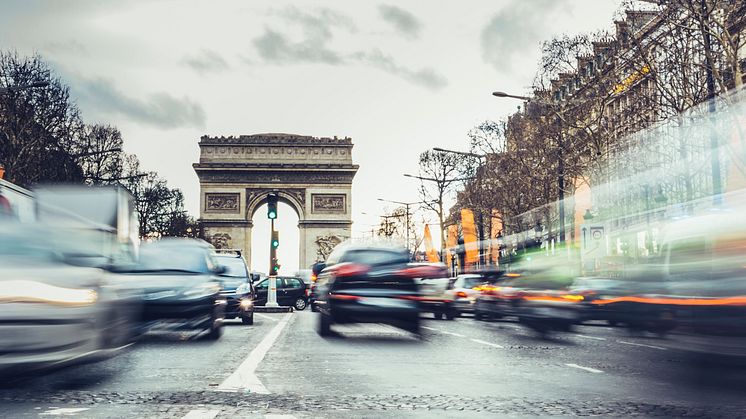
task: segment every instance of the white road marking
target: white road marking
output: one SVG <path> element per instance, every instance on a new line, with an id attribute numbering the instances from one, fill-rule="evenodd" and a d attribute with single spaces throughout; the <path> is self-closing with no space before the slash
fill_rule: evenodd
<path id="1" fill-rule="evenodd" d="M 89 408 L 58 408 L 54 407 L 46 411 L 39 414 L 39 415 L 62 416 L 74 416 L 82 412 L 89 410 Z"/>
<path id="2" fill-rule="evenodd" d="M 196 409 L 197 410 L 192 410 L 185 415 L 182 419 L 214 419 L 220 412 L 220 410 L 216 410 Z"/>
<path id="3" fill-rule="evenodd" d="M 444 330 L 440 330 L 441 333 L 450 335 L 458 337 L 464 337 L 466 336 L 457 333 L 449 332 Z"/>
<path id="4" fill-rule="evenodd" d="M 426 326 L 421 326 L 421 328 L 433 331 L 438 331 L 438 329 Z"/>
<path id="5" fill-rule="evenodd" d="M 498 348 L 504 348 L 504 346 L 497 344 L 492 343 L 477 339 L 471 339 L 471 341 L 485 345 L 486 345 Z"/>
<path id="6" fill-rule="evenodd" d="M 255 374 L 257 368 L 267 353 L 291 319 L 292 314 L 288 312 L 282 319 L 264 338 L 254 349 L 235 371 L 218 386 L 216 390 L 221 391 L 236 392 L 244 390 L 253 393 L 266 394 L 270 393 Z"/>
<path id="7" fill-rule="evenodd" d="M 591 336 L 584 335 L 580 334 L 575 334 L 576 337 L 579 337 L 588 339 L 592 339 L 596 340 L 605 341 L 606 339 L 606 338 Z"/>
<path id="8" fill-rule="evenodd" d="M 603 373 L 603 371 L 596 369 L 588 367 L 584 367 L 577 364 L 567 363 L 566 366 L 583 370 L 594 373 Z"/>
<path id="9" fill-rule="evenodd" d="M 260 317 L 264 319 L 270 320 L 275 322 L 279 321 L 274 317 L 259 313 L 254 313 L 254 315 Z"/>
<path id="10" fill-rule="evenodd" d="M 617 340 L 617 344 L 618 343 L 630 345 L 644 347 L 661 350 L 667 350 L 667 348 L 651 345 L 637 343 L 625 341 Z"/>

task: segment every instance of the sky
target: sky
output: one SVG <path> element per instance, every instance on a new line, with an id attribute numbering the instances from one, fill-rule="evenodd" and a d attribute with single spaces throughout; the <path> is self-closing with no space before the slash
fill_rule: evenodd
<path id="1" fill-rule="evenodd" d="M 482 121 L 500 119 L 515 111 L 520 102 L 491 97 L 491 91 L 500 90 L 518 94 L 527 94 L 540 57 L 540 43 L 554 36 L 610 28 L 620 0 L 584 0 L 344 1 L 207 1 L 176 0 L 102 1 L 4 0 L 0 20 L 0 49 L 42 55 L 68 84 L 86 122 L 115 124 L 122 132 L 126 151 L 137 154 L 144 169 L 158 171 L 171 185 L 184 191 L 188 211 L 198 217 L 199 183 L 191 165 L 199 159 L 198 141 L 201 135 L 235 135 L 276 132 L 318 136 L 353 137 L 353 159 L 360 167 L 353 186 L 353 236 L 368 234 L 380 215 L 396 206 L 376 200 L 419 201 L 417 181 L 403 177 L 403 173 L 417 173 L 418 154 L 433 147 L 465 150 L 468 146 L 467 131 Z M 421 214 L 427 222 L 436 222 L 436 214 Z"/>

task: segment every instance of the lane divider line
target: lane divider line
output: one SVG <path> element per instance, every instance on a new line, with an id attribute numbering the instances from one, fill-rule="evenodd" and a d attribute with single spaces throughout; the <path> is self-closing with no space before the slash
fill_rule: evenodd
<path id="1" fill-rule="evenodd" d="M 247 357 L 232 374 L 223 381 L 216 389 L 218 391 L 233 392 L 244 391 L 261 394 L 271 394 L 255 374 L 257 368 L 267 353 L 271 348 L 291 319 L 292 313 L 287 313 L 282 319 L 264 338 L 251 352 Z"/>
<path id="2" fill-rule="evenodd" d="M 485 345 L 492 346 L 492 347 L 504 349 L 504 346 L 497 344 L 493 344 L 495 343 L 488 342 L 478 339 L 470 339 L 471 341 Z"/>
<path id="3" fill-rule="evenodd" d="M 438 331 L 438 329 L 426 326 L 421 326 L 421 328 L 433 331 Z"/>
<path id="4" fill-rule="evenodd" d="M 194 409 L 188 412 L 182 419 L 212 419 L 216 418 L 220 411 L 221 410 Z"/>
<path id="5" fill-rule="evenodd" d="M 569 363 L 564 364 L 569 367 L 580 369 L 586 371 L 593 373 L 603 373 L 603 371 L 596 369 L 588 367 L 584 367 L 577 364 Z"/>
<path id="6" fill-rule="evenodd" d="M 45 415 L 54 416 L 75 416 L 79 413 L 86 411 L 91 409 L 87 408 L 62 408 L 52 407 L 38 415 L 43 416 L 47 416 Z"/>
<path id="7" fill-rule="evenodd" d="M 463 338 L 467 336 L 456 333 L 450 332 L 444 330 L 440 330 L 440 334 L 441 333 L 454 336 Z"/>
<path id="8" fill-rule="evenodd" d="M 270 320 L 276 322 L 279 320 L 275 318 L 261 313 L 254 313 L 254 315 L 260 317 L 264 319 Z"/>
<path id="9" fill-rule="evenodd" d="M 579 334 L 575 334 L 574 336 L 582 338 L 597 340 L 601 341 L 605 341 L 606 339 L 607 338 L 591 336 Z"/>
<path id="10" fill-rule="evenodd" d="M 625 341 L 617 340 L 616 342 L 618 343 L 636 346 L 644 347 L 654 349 L 663 350 L 667 350 L 667 348 L 662 347 L 658 346 L 643 344 Z"/>

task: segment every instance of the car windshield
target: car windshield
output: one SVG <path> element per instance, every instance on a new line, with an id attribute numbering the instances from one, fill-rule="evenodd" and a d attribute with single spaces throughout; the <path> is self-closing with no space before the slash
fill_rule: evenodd
<path id="1" fill-rule="evenodd" d="M 162 272 L 167 271 L 197 274 L 204 274 L 213 273 L 209 266 L 209 260 L 205 250 L 200 248 L 190 247 L 180 247 L 166 246 L 162 247 L 154 246 L 143 246 L 140 252 L 138 263 L 131 267 L 126 268 L 127 271 L 136 272 Z"/>
<path id="2" fill-rule="evenodd" d="M 463 287 L 466 288 L 472 288 L 477 286 L 485 282 L 484 278 L 480 276 L 468 276 L 462 278 L 463 280 Z"/>
<path id="3" fill-rule="evenodd" d="M 220 275 L 223 276 L 241 278 L 247 278 L 247 273 L 245 263 L 241 257 L 231 257 L 217 256 L 217 261 L 221 266 L 225 267 L 226 271 Z"/>
<path id="4" fill-rule="evenodd" d="M 394 264 L 401 263 L 407 263 L 409 259 L 406 253 L 398 252 L 390 250 L 376 249 L 361 249 L 357 250 L 349 250 L 340 258 L 340 262 L 348 262 L 372 265 Z"/>

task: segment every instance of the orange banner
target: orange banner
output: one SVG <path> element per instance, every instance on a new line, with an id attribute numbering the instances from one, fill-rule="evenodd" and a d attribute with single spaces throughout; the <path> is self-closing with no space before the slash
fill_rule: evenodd
<path id="1" fill-rule="evenodd" d="M 427 258 L 428 262 L 438 262 L 440 261 L 438 253 L 434 247 L 432 242 L 432 238 L 430 230 L 429 225 L 426 224 L 424 230 L 424 241 Z"/>
<path id="2" fill-rule="evenodd" d="M 467 266 L 477 264 L 479 259 L 479 253 L 476 230 L 474 220 L 474 216 L 472 211 L 468 209 L 462 209 L 461 214 L 462 228 L 465 251 L 465 262 Z"/>
<path id="3" fill-rule="evenodd" d="M 499 248 L 499 244 L 497 240 L 497 235 L 502 231 L 503 227 L 502 216 L 498 210 L 493 209 L 491 213 L 491 234 L 492 236 L 490 242 L 490 257 L 494 265 L 499 265 L 499 255 L 500 257 Z"/>

